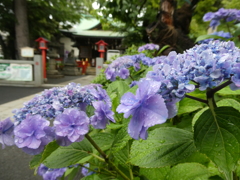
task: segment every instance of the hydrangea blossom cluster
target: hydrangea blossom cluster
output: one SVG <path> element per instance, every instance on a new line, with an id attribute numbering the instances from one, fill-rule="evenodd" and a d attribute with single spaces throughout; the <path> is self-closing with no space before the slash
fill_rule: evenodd
<path id="1" fill-rule="evenodd" d="M 109 65 L 105 71 L 106 77 L 106 79 L 113 81 L 117 80 L 116 79 L 116 77 L 120 77 L 122 79 L 127 79 L 130 75 L 129 67 L 133 67 L 135 71 L 138 71 L 140 68 L 141 63 L 147 66 L 151 66 L 155 64 L 155 63 L 154 59 L 151 58 L 146 56 L 145 54 L 141 53 L 142 54 L 138 54 L 130 56 L 123 56 L 118 58 Z"/>
<path id="2" fill-rule="evenodd" d="M 228 39 L 232 38 L 232 36 L 229 32 L 219 31 L 220 32 L 215 32 L 209 35 L 215 35 Z M 212 38 L 208 39 L 207 39 L 197 42 L 200 43 L 207 43 L 205 44 L 210 43 L 208 42 L 215 40 Z M 220 39 L 218 40 L 222 41 L 224 40 Z"/>
<path id="3" fill-rule="evenodd" d="M 218 11 L 214 12 L 209 12 L 204 15 L 203 20 L 203 21 L 207 22 L 205 21 L 211 21 L 209 26 L 214 28 L 219 25 L 220 25 L 220 20 L 223 20 L 227 22 L 234 21 L 235 19 L 235 22 L 239 22 L 240 20 L 240 10 L 236 9 L 228 9 L 220 8 Z"/>
<path id="4" fill-rule="evenodd" d="M 63 176 L 63 175 L 67 169 L 67 168 L 52 169 L 45 166 L 46 165 L 41 164 L 38 168 L 38 175 L 42 176 L 44 180 L 55 180 Z"/>
<path id="5" fill-rule="evenodd" d="M 5 145 L 10 146 L 14 144 L 13 135 L 14 124 L 13 123 L 10 119 L 11 118 L 7 118 L 7 119 L 1 121 L 0 119 L 0 143 L 2 144 L 2 148 L 6 147 L 5 146 Z"/>
<path id="6" fill-rule="evenodd" d="M 138 52 L 141 52 L 145 50 L 159 50 L 159 45 L 150 43 L 151 44 L 146 44 L 138 48 Z"/>
<path id="7" fill-rule="evenodd" d="M 117 112 L 123 113 L 126 118 L 132 115 L 132 118 L 130 122 L 128 131 L 131 136 L 136 139 L 141 138 L 146 139 L 146 129 L 156 124 L 160 124 L 165 122 L 167 118 L 171 118 L 175 116 L 177 112 L 176 103 L 182 99 L 186 94 L 195 90 L 195 85 L 189 83 L 191 81 L 195 82 L 200 90 L 204 90 L 215 87 L 221 84 L 223 81 L 231 79 L 233 83 L 229 86 L 233 89 L 240 88 L 240 50 L 231 42 L 212 41 L 208 44 L 203 44 L 197 45 L 182 54 L 178 54 L 175 52 L 171 52 L 168 56 L 156 57 L 158 64 L 153 66 L 153 71 L 148 72 L 147 76 L 139 81 L 136 96 L 131 93 L 127 93 L 122 97 L 121 102 L 117 109 Z"/>
<path id="8" fill-rule="evenodd" d="M 31 100 L 23 105 L 24 107 L 15 111 L 15 121 L 14 134 L 15 144 L 29 154 L 37 154 L 41 152 L 47 144 L 55 139 L 60 145 L 65 146 L 69 145 L 74 142 L 78 142 L 83 140 L 85 134 L 87 134 L 89 130 L 89 125 L 93 126 L 97 129 L 104 129 L 109 121 L 115 122 L 111 108 L 111 102 L 109 97 L 101 85 L 96 84 L 92 84 L 84 86 L 80 86 L 79 84 L 72 83 L 64 87 L 54 88 L 43 91 L 41 95 L 37 95 Z M 3 127 L 2 134 L 0 134 L 0 140 L 3 139 L 1 143 L 7 144 L 6 138 L 11 136 L 5 136 L 6 132 L 9 127 L 9 121 L 7 121 L 2 125 Z M 89 115 L 86 114 L 87 109 L 92 107 L 95 112 Z"/>

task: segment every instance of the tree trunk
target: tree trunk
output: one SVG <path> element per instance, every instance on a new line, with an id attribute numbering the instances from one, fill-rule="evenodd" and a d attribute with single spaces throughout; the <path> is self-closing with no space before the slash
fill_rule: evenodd
<path id="1" fill-rule="evenodd" d="M 168 48 L 161 54 L 166 55 L 171 51 L 174 51 L 181 52 L 185 50 L 194 46 L 194 42 L 187 36 L 189 32 L 189 28 L 193 12 L 195 8 L 195 7 L 199 0 L 192 0 L 190 4 L 186 3 L 179 9 L 176 9 L 177 5 L 175 0 L 162 0 L 160 3 L 160 12 L 158 13 L 156 22 L 155 22 L 148 26 L 146 30 L 150 40 L 153 43 L 160 45 L 160 48 L 166 45 L 170 45 L 170 48 Z"/>
<path id="2" fill-rule="evenodd" d="M 15 25 L 16 37 L 16 57 L 19 59 L 23 59 L 25 58 L 21 57 L 21 48 L 24 47 L 30 46 L 29 35 L 28 23 L 27 14 L 27 0 L 16 0 L 14 1 L 15 9 L 15 15 L 16 21 Z"/>

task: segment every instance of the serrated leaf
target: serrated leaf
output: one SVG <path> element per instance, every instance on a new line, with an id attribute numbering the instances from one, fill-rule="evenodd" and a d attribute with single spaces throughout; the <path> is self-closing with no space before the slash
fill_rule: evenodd
<path id="1" fill-rule="evenodd" d="M 179 102 L 178 116 L 179 115 L 186 113 L 190 113 L 199 109 L 203 108 L 203 103 L 197 101 L 192 99 L 186 98 L 185 98 Z"/>
<path id="2" fill-rule="evenodd" d="M 107 150 L 111 147 L 114 140 L 114 135 L 109 133 L 99 133 L 95 134 L 91 137 L 95 142 L 103 151 Z"/>
<path id="3" fill-rule="evenodd" d="M 170 180 L 208 180 L 209 174 L 208 169 L 204 166 L 200 164 L 196 163 L 182 163 L 184 164 L 179 164 L 173 167 L 170 172 L 168 177 L 165 179 Z"/>
<path id="4" fill-rule="evenodd" d="M 130 156 L 129 162 L 140 167 L 151 168 L 156 168 L 165 166 L 174 165 L 178 163 L 182 160 L 186 158 L 196 151 L 195 147 L 193 143 L 193 135 L 191 132 L 181 129 L 169 127 L 165 127 L 163 128 L 159 128 L 154 130 L 150 132 L 147 140 L 142 140 L 134 141 L 131 147 Z"/>
<path id="5" fill-rule="evenodd" d="M 127 131 L 128 126 L 129 125 L 125 124 L 124 125 L 118 132 L 114 140 L 112 150 L 114 152 L 121 150 L 124 146 L 125 147 L 129 140 L 132 139 L 129 135 Z"/>
<path id="6" fill-rule="evenodd" d="M 112 82 L 112 83 L 108 85 L 107 92 L 109 94 L 110 94 L 114 91 L 117 90 L 120 96 L 122 96 L 129 88 L 128 84 L 124 81 L 116 81 Z"/>
<path id="7" fill-rule="evenodd" d="M 129 168 L 129 164 L 127 164 L 127 162 L 129 158 L 129 147 L 128 145 L 126 146 L 120 150 L 119 151 L 115 151 L 113 154 L 114 157 L 116 161 L 122 165 L 123 167 L 128 168 Z"/>
<path id="8" fill-rule="evenodd" d="M 170 166 L 165 166 L 167 167 L 157 168 L 140 168 L 140 175 L 142 175 L 148 179 L 151 180 L 164 180 L 166 176 L 169 172 L 170 170 Z"/>
<path id="9" fill-rule="evenodd" d="M 43 164 L 50 168 L 60 168 L 65 167 L 76 164 L 78 162 L 82 159 L 88 157 L 89 155 L 90 157 L 93 150 L 91 145 L 85 138 L 83 141 L 74 143 L 68 146 L 62 147 L 62 146 L 57 149 L 48 156 L 43 162 Z"/>
<path id="10" fill-rule="evenodd" d="M 226 179 L 231 179 L 232 172 L 235 168 L 240 155 L 240 113 L 235 109 L 231 107 L 219 107 L 211 111 L 210 109 L 206 110 L 199 118 L 196 122 L 194 128 L 194 134 L 195 144 L 199 151 L 207 155 L 218 167 L 223 173 Z"/>

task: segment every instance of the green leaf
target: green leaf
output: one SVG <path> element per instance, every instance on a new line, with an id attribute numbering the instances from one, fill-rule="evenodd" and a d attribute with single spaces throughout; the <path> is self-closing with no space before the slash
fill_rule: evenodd
<path id="1" fill-rule="evenodd" d="M 127 91 L 130 92 L 134 94 L 135 94 L 137 89 L 138 89 L 138 86 L 134 85 L 136 86 L 134 86 Z"/>
<path id="2" fill-rule="evenodd" d="M 229 86 L 228 86 L 224 88 L 219 91 L 215 92 L 218 94 L 222 96 L 227 95 L 240 95 L 240 90 L 234 90 L 236 91 L 231 90 Z"/>
<path id="3" fill-rule="evenodd" d="M 122 165 L 123 167 L 128 168 L 129 168 L 129 164 L 127 164 L 127 160 L 128 162 L 130 152 L 129 151 L 129 147 L 127 144 L 125 147 L 118 151 L 114 151 L 113 155 L 116 161 Z"/>
<path id="4" fill-rule="evenodd" d="M 188 131 L 176 128 L 168 127 L 160 128 L 154 130 L 150 132 L 147 140 L 142 140 L 134 141 L 131 148 L 130 155 L 130 163 L 141 167 L 150 168 L 156 168 L 165 166 L 174 165 L 178 163 L 189 156 L 196 151 L 195 147 L 193 143 L 193 134 Z"/>
<path id="5" fill-rule="evenodd" d="M 111 147 L 114 140 L 114 138 L 113 134 L 107 133 L 98 133 L 96 134 L 95 134 L 91 137 L 95 142 L 103 151 L 107 150 Z"/>
<path id="6" fill-rule="evenodd" d="M 203 108 L 203 103 L 197 101 L 192 99 L 186 98 L 185 98 L 179 102 L 178 116 L 179 115 L 186 113 L 190 113 L 199 109 Z"/>
<path id="7" fill-rule="evenodd" d="M 67 180 L 73 180 L 75 176 L 76 176 L 79 171 L 81 167 L 79 166 L 77 167 L 68 168 L 64 174 L 64 177 L 67 177 Z"/>
<path id="8" fill-rule="evenodd" d="M 231 99 L 227 98 L 222 100 L 218 102 L 217 103 L 218 108 L 219 107 L 226 106 L 230 106 L 234 108 L 239 111 L 240 111 L 240 103 L 237 101 L 233 99 Z"/>
<path id="9" fill-rule="evenodd" d="M 231 179 L 232 172 L 235 168 L 240 155 L 240 113 L 235 109 L 231 107 L 218 107 L 220 108 L 215 108 L 213 112 L 209 109 L 204 112 L 199 118 L 196 122 L 194 128 L 194 134 L 195 144 L 197 148 L 203 153 L 207 155 L 219 168 L 223 172 L 226 179 Z"/>
<path id="10" fill-rule="evenodd" d="M 165 50 L 170 47 L 172 46 L 169 45 L 164 45 L 159 51 L 157 54 L 157 57 L 159 55 Z"/>
<path id="11" fill-rule="evenodd" d="M 160 168 L 141 168 L 140 171 L 140 175 L 142 175 L 148 179 L 151 180 L 164 180 L 166 176 L 169 172 L 170 171 L 170 167 L 168 166 Z"/>
<path id="12" fill-rule="evenodd" d="M 117 90 L 120 96 L 122 96 L 129 88 L 128 84 L 124 81 L 116 81 L 112 82 L 112 83 L 108 85 L 107 92 L 109 94 L 113 93 L 112 92 Z"/>
<path id="13" fill-rule="evenodd" d="M 173 167 L 170 172 L 168 177 L 165 179 L 170 180 L 208 180 L 209 174 L 208 169 L 204 166 L 200 164 L 196 163 L 182 163 L 184 164 L 179 164 Z"/>
<path id="14" fill-rule="evenodd" d="M 196 122 L 202 114 L 204 112 L 210 108 L 206 107 L 202 109 L 195 114 L 192 121 L 192 125 L 194 128 L 194 126 Z"/>
<path id="15" fill-rule="evenodd" d="M 128 125 L 128 124 L 124 124 L 124 125 L 118 132 L 114 140 L 113 145 L 112 151 L 115 152 L 116 152 L 120 150 L 124 147 L 125 147 L 128 142 L 131 138 L 128 133 L 127 131 Z"/>
<path id="16" fill-rule="evenodd" d="M 87 139 L 82 140 L 84 141 L 74 143 L 68 146 L 60 147 L 50 154 L 43 162 L 47 167 L 52 168 L 60 168 L 65 167 L 76 164 L 78 162 L 82 159 L 88 157 L 89 155 L 90 157 L 93 150 L 91 145 L 87 140 Z"/>
<path id="17" fill-rule="evenodd" d="M 52 141 L 54 142 L 50 142 L 45 148 L 43 152 L 41 162 L 42 162 L 53 152 L 58 148 L 59 148 L 59 146 L 56 141 Z"/>
<path id="18" fill-rule="evenodd" d="M 196 42 L 207 39 L 214 38 L 212 39 L 217 39 L 228 40 L 225 38 L 220 36 L 214 35 L 209 35 L 211 34 L 207 35 L 202 35 L 197 38 L 195 42 Z"/>
<path id="19" fill-rule="evenodd" d="M 111 123 L 107 125 L 107 129 L 115 129 L 113 130 L 117 129 L 121 129 L 119 128 L 123 127 L 123 124 L 119 124 Z"/>
<path id="20" fill-rule="evenodd" d="M 41 162 L 42 154 L 37 154 L 39 155 L 35 155 L 30 162 L 30 168 L 35 168 L 39 166 Z"/>
<path id="21" fill-rule="evenodd" d="M 94 174 L 92 175 L 91 175 L 81 178 L 81 180 L 104 180 L 97 175 L 98 174 Z"/>

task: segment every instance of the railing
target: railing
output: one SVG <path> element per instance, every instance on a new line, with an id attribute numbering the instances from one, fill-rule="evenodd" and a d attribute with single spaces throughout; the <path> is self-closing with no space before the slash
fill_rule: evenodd
<path id="1" fill-rule="evenodd" d="M 0 65 L 1 63 L 18 64 L 28 64 L 32 65 L 32 81 L 24 81 L 16 80 L 0 79 L 0 85 L 3 86 L 3 85 L 10 86 L 21 86 L 36 87 L 41 86 L 43 83 L 43 74 L 42 65 L 41 56 L 39 55 L 35 55 L 33 59 L 34 60 L 29 61 L 23 60 L 7 60 L 1 59 L 0 61 Z"/>

